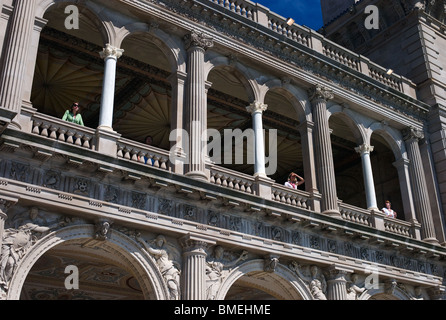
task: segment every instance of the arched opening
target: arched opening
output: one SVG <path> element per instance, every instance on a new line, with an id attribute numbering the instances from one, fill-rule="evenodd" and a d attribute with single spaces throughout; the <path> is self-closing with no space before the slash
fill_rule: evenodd
<path id="1" fill-rule="evenodd" d="M 209 155 L 216 164 L 224 167 L 251 175 L 254 173 L 254 164 L 252 160 L 252 154 L 248 152 L 248 144 L 251 138 L 244 137 L 242 143 L 237 143 L 235 138 L 252 129 L 252 121 L 250 113 L 245 109 L 250 103 L 249 97 L 246 86 L 246 81 L 242 73 L 233 67 L 224 65 L 215 67 L 210 71 L 207 80 L 213 85 L 208 89 L 207 104 L 207 128 L 209 133 L 218 131 L 220 142 L 220 152 L 211 148 L 208 151 Z M 209 146 L 217 142 L 210 139 L 208 142 Z M 216 148 L 219 144 L 215 144 Z M 212 138 L 219 138 L 215 136 Z"/>
<path id="2" fill-rule="evenodd" d="M 372 133 L 371 140 L 371 145 L 374 146 L 374 151 L 370 154 L 375 185 L 375 190 L 379 209 L 385 207 L 385 201 L 388 200 L 392 203 L 392 208 L 397 214 L 397 219 L 406 220 L 404 213 L 402 196 L 397 168 L 393 164 L 396 160 L 395 155 L 391 147 L 387 141 L 379 131 Z"/>
<path id="3" fill-rule="evenodd" d="M 143 300 L 144 296 L 137 278 L 116 256 L 105 247 L 96 242 L 96 245 L 90 246 L 87 239 L 80 240 L 73 240 L 60 244 L 49 250 L 37 260 L 29 272 L 24 283 L 20 297 L 21 300 Z M 68 267 L 76 269 L 65 269 Z M 79 286 L 73 287 L 76 283 Z"/>
<path id="4" fill-rule="evenodd" d="M 265 103 L 269 108 L 264 112 L 263 119 L 264 129 L 266 129 L 267 134 L 265 135 L 266 149 L 267 154 L 271 156 L 270 152 L 276 152 L 277 168 L 274 174 L 269 177 L 281 184 L 286 182 L 290 173 L 293 172 L 304 178 L 303 158 L 301 136 L 297 128 L 300 123 L 297 113 L 292 103 L 293 98 L 289 92 L 281 88 L 278 88 L 268 91 L 265 97 Z M 276 150 L 270 149 L 274 145 L 269 143 L 269 130 L 277 130 L 277 141 Z M 301 184 L 298 188 L 305 191 L 305 186 Z"/>
<path id="5" fill-rule="evenodd" d="M 168 150 L 170 146 L 169 136 L 171 129 L 172 89 L 168 78 L 172 68 L 165 54 L 154 41 L 153 36 L 147 33 L 137 32 L 126 37 L 122 43 L 121 47 L 125 52 L 118 65 L 118 72 L 127 76 L 129 80 L 122 86 L 116 90 L 113 129 L 118 132 L 125 138 L 144 143 L 146 137 L 151 136 L 153 146 Z"/>
<path id="6" fill-rule="evenodd" d="M 348 204 L 363 208 L 367 208 L 361 158 L 360 154 L 354 149 L 361 144 L 358 131 L 353 129 L 352 121 L 345 114 L 335 113 L 329 119 L 329 124 L 332 131 L 331 138 L 337 194 L 339 199 Z"/>
<path id="7" fill-rule="evenodd" d="M 75 5 L 79 10 L 79 28 L 66 28 L 65 23 L 67 16 L 64 11 L 68 3 L 59 3 L 51 6 L 45 13 L 44 17 L 48 22 L 41 32 L 38 48 L 35 70 L 31 92 L 31 102 L 37 111 L 60 119 L 75 100 L 80 103 L 80 111 L 86 126 L 91 127 L 96 127 L 102 87 L 104 64 L 99 55 L 104 43 L 103 31 L 100 26 L 101 22 L 91 11 L 80 5 Z"/>
<path id="8" fill-rule="evenodd" d="M 308 300 L 312 300 L 312 295 L 302 280 L 293 272 L 282 264 L 279 264 L 274 272 L 265 272 L 264 267 L 265 262 L 262 258 L 257 260 L 252 260 L 241 265 L 232 270 L 224 279 L 216 295 L 216 300 Z"/>

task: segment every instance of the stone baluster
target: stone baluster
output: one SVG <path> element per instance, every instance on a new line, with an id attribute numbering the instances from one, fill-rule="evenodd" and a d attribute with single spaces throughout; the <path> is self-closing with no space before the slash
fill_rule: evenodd
<path id="1" fill-rule="evenodd" d="M 187 52 L 188 52 L 188 66 L 186 85 L 186 114 L 185 116 L 187 125 L 186 130 L 189 135 L 189 148 L 188 163 L 186 175 L 199 180 L 208 180 L 205 166 L 206 140 L 201 138 L 207 128 L 207 95 L 206 82 L 204 68 L 204 62 L 205 51 L 209 48 L 213 46 L 213 40 L 204 34 L 193 31 L 191 34 L 186 35 L 184 39 Z"/>
<path id="2" fill-rule="evenodd" d="M 415 211 L 421 224 L 422 240 L 433 243 L 438 243 L 435 232 L 430 202 L 428 196 L 428 190 L 419 147 L 418 142 L 423 136 L 423 132 L 411 127 L 403 130 L 403 137 L 405 142 L 408 155 L 410 161 L 409 168 L 412 185 L 412 189 L 414 200 Z"/>
<path id="3" fill-rule="evenodd" d="M 315 133 L 314 138 L 316 161 L 316 168 L 319 190 L 321 194 L 321 209 L 322 213 L 332 216 L 340 217 L 338 203 L 334 167 L 330 136 L 329 124 L 327 114 L 327 101 L 333 98 L 334 96 L 333 92 L 319 85 L 317 85 L 309 90 L 309 97 L 312 104 L 313 112 L 314 129 Z"/>

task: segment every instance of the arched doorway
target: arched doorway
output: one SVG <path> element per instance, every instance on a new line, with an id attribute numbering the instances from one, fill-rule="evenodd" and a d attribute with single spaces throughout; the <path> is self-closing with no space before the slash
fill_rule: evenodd
<path id="1" fill-rule="evenodd" d="M 110 258 L 112 253 L 99 243 L 89 246 L 85 239 L 65 242 L 49 250 L 37 260 L 28 274 L 22 289 L 20 300 L 143 300 L 144 296 L 137 278 L 118 261 Z M 71 276 L 76 277 L 75 281 L 71 280 Z M 73 266 L 77 274 L 73 273 Z"/>
<path id="2" fill-rule="evenodd" d="M 130 299 L 163 300 L 168 299 L 168 290 L 155 263 L 135 240 L 114 229 L 106 240 L 95 240 L 95 226 L 82 224 L 63 228 L 49 234 L 34 244 L 20 261 L 18 267 L 11 280 L 7 300 L 30 299 L 92 299 L 123 300 Z M 70 276 L 75 277 L 73 266 L 77 268 L 79 276 L 79 289 L 67 291 L 65 287 L 65 280 Z M 65 273 L 66 266 L 70 266 L 69 272 Z"/>

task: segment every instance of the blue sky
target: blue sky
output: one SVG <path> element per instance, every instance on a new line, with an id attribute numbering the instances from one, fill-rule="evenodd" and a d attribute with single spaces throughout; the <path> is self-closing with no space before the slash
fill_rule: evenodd
<path id="1" fill-rule="evenodd" d="M 301 25 L 305 25 L 315 30 L 320 29 L 323 25 L 322 18 L 322 14 L 319 0 L 253 0 L 253 2 L 256 2 L 268 8 L 272 11 L 286 18 L 290 17 L 294 19 L 296 23 Z"/>

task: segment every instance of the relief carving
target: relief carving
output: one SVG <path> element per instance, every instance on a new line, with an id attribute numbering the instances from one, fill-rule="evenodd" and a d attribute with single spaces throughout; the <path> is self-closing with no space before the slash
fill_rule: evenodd
<path id="1" fill-rule="evenodd" d="M 34 208 L 30 210 L 30 219 L 23 221 L 19 226 L 6 229 L 3 231 L 2 246 L 0 256 L 0 289 L 4 292 L 8 291 L 10 282 L 20 262 L 32 246 L 41 238 L 51 230 L 65 226 L 66 222 L 64 220 L 55 222 L 46 226 L 46 221 L 37 217 L 38 215 L 38 210 Z"/>
<path id="2" fill-rule="evenodd" d="M 326 296 L 327 288 L 327 283 L 324 275 L 323 274 L 321 269 L 315 265 L 302 267 L 297 261 L 292 261 L 289 266 L 289 269 L 295 272 L 297 276 L 303 280 L 307 284 L 314 299 L 319 300 L 327 300 Z"/>
<path id="3" fill-rule="evenodd" d="M 248 251 L 243 251 L 238 257 L 234 258 L 234 253 L 229 252 L 225 252 L 224 248 L 220 246 L 216 246 L 213 250 L 212 254 L 208 256 L 206 263 L 207 291 L 206 295 L 208 300 L 215 300 L 217 291 L 226 275 L 230 272 L 232 267 L 236 266 L 239 262 L 247 259 Z"/>
<path id="4" fill-rule="evenodd" d="M 162 235 L 157 236 L 154 240 L 147 242 L 138 234 L 135 239 L 140 242 L 148 253 L 153 256 L 168 288 L 171 300 L 180 300 L 180 276 L 181 270 L 180 254 L 176 247 L 167 242 L 166 238 Z"/>

